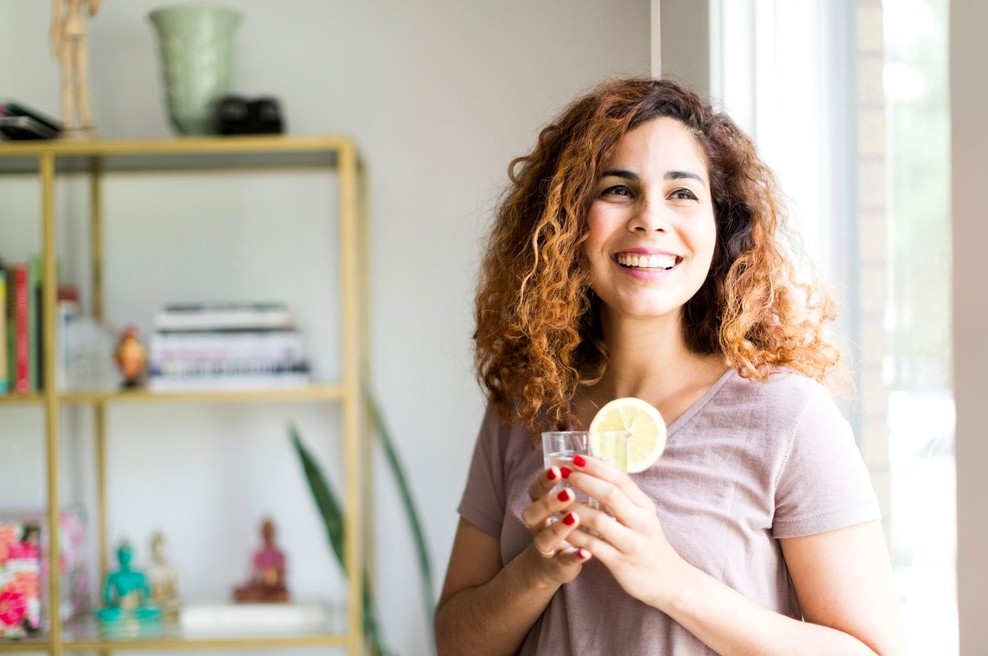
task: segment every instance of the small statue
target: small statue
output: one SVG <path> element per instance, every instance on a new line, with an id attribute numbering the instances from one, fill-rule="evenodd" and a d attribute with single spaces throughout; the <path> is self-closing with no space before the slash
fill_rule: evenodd
<path id="1" fill-rule="evenodd" d="M 160 531 L 153 534 L 151 541 L 151 550 L 152 560 L 147 569 L 147 576 L 151 591 L 151 601 L 163 610 L 166 619 L 176 619 L 179 611 L 179 595 L 178 576 L 176 571 L 167 560 L 165 550 L 165 537 Z"/>
<path id="2" fill-rule="evenodd" d="M 129 543 L 125 541 L 120 544 L 117 553 L 119 568 L 107 576 L 102 593 L 103 607 L 96 612 L 103 630 L 119 633 L 142 633 L 144 629 L 160 626 L 161 610 L 151 602 L 151 590 L 144 574 L 131 568 L 133 550 Z"/>
<path id="3" fill-rule="evenodd" d="M 93 129 L 87 78 L 88 56 L 86 37 L 86 13 L 93 17 L 100 8 L 101 0 L 54 0 L 50 39 L 53 50 L 59 64 L 61 80 L 61 119 L 66 129 L 88 132 Z"/>
<path id="4" fill-rule="evenodd" d="M 251 580 L 245 585 L 236 587 L 234 591 L 234 598 L 236 602 L 286 602 L 290 599 L 285 580 L 285 557 L 283 553 L 275 544 L 275 528 L 272 519 L 266 518 L 263 522 L 261 528 L 263 546 L 253 556 L 252 563 Z"/>
<path id="5" fill-rule="evenodd" d="M 132 326 L 128 326 L 123 330 L 114 352 L 114 358 L 123 377 L 122 387 L 126 389 L 133 389 L 143 386 L 147 362 L 147 351 L 138 339 L 136 328 Z"/>

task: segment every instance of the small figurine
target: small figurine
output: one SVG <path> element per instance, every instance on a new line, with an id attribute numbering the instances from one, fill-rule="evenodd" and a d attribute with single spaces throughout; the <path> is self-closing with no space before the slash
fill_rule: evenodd
<path id="1" fill-rule="evenodd" d="M 286 602 L 290 599 L 285 580 L 285 557 L 281 550 L 275 545 L 275 528 L 272 519 L 266 518 L 263 522 L 261 528 L 263 546 L 253 556 L 252 563 L 251 580 L 245 585 L 236 587 L 234 591 L 234 598 L 236 602 Z"/>
<path id="2" fill-rule="evenodd" d="M 114 352 L 114 358 L 123 377 L 122 387 L 126 389 L 134 389 L 143 385 L 147 362 L 147 351 L 138 339 L 136 328 L 132 326 L 128 326 L 123 330 Z"/>
<path id="3" fill-rule="evenodd" d="M 151 563 L 147 569 L 147 577 L 150 585 L 152 602 L 163 610 L 166 619 L 177 619 L 179 610 L 179 595 L 178 576 L 176 571 L 167 560 L 165 550 L 165 537 L 160 531 L 153 534 L 150 545 L 152 558 Z"/>
<path id="4" fill-rule="evenodd" d="M 83 135 L 93 129 L 87 78 L 88 57 L 86 35 L 86 13 L 93 17 L 100 8 L 101 0 L 54 0 L 50 39 L 53 50 L 59 64 L 61 80 L 61 119 L 66 129 L 80 131 Z"/>
<path id="5" fill-rule="evenodd" d="M 107 575 L 102 594 L 103 607 L 97 611 L 97 616 L 100 621 L 102 630 L 114 633 L 136 634 L 160 627 L 161 610 L 151 602 L 151 591 L 144 573 L 131 568 L 133 549 L 127 541 L 123 541 L 118 548 L 117 554 L 119 569 Z"/>

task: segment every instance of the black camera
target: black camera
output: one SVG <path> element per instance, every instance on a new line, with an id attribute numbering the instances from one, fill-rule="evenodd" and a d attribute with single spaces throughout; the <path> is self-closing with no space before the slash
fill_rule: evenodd
<path id="1" fill-rule="evenodd" d="M 251 99 L 235 95 L 229 95 L 222 97 L 215 106 L 217 132 L 222 135 L 263 134 L 280 134 L 284 132 L 284 123 L 278 101 L 272 97 L 262 97 Z"/>

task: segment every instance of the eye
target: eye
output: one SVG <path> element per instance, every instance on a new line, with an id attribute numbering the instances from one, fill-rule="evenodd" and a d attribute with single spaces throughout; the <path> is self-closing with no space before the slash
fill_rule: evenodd
<path id="1" fill-rule="evenodd" d="M 614 185 L 604 189 L 601 193 L 602 196 L 619 196 L 632 197 L 632 192 L 626 185 Z"/>
<path id="2" fill-rule="evenodd" d="M 692 190 L 685 188 L 679 188 L 670 193 L 670 198 L 678 200 L 698 200 L 697 196 Z"/>

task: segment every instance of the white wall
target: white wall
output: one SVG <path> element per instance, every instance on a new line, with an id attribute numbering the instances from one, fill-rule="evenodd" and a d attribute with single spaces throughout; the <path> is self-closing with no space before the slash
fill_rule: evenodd
<path id="1" fill-rule="evenodd" d="M 988 647 L 988 626 L 983 619 L 988 587 L 988 528 L 984 469 L 988 456 L 985 428 L 988 423 L 988 406 L 985 402 L 988 379 L 988 262 L 984 252 L 988 236 L 985 214 L 988 207 L 988 187 L 983 180 L 988 167 L 988 126 L 985 122 L 985 108 L 988 104 L 988 74 L 984 65 L 988 58 L 988 45 L 982 30 L 988 23 L 988 6 L 980 0 L 951 0 L 950 51 L 953 243 L 954 361 L 954 389 L 956 404 L 956 439 L 958 534 L 958 598 L 960 629 L 960 655 L 965 656 L 983 654 Z"/>
<path id="2" fill-rule="evenodd" d="M 531 147 L 539 126 L 580 91 L 611 74 L 647 74 L 650 63 L 648 0 L 597 0 L 576 5 L 565 0 L 474 2 L 451 0 L 349 2 L 322 0 L 227 0 L 244 11 L 235 88 L 247 94 L 274 94 L 282 100 L 292 134 L 344 133 L 355 136 L 370 172 L 374 384 L 410 472 L 414 495 L 422 509 L 439 589 L 457 518 L 455 512 L 482 409 L 471 361 L 471 300 L 481 235 L 510 159 Z M 340 584 L 283 433 L 286 421 L 296 420 L 337 482 L 339 453 L 331 447 L 337 413 L 301 405 L 275 408 L 230 407 L 120 408 L 111 412 L 111 538 L 128 536 L 144 551 L 151 529 L 164 528 L 188 597 L 222 597 L 243 575 L 260 513 L 276 514 L 293 569 L 291 584 L 299 596 L 316 596 Z M 313 336 L 328 333 L 333 346 L 332 295 L 323 303 L 335 280 L 335 263 L 321 252 L 334 238 L 323 218 L 332 206 L 319 177 L 307 175 L 295 180 L 257 174 L 247 185 L 172 175 L 170 193 L 160 180 L 129 178 L 108 183 L 108 316 L 116 324 L 135 322 L 146 335 L 155 305 L 181 296 L 285 297 L 298 309 L 303 327 Z M 96 124 L 104 137 L 161 137 L 168 136 L 153 35 L 145 14 L 161 0 L 108 0 L 90 25 L 92 94 Z M 387 640 L 404 654 L 426 654 L 430 629 L 424 626 L 413 549 L 391 482 L 378 471 L 376 490 L 377 577 Z M 0 0 L 0 96 L 15 97 L 53 114 L 57 109 L 57 72 L 47 45 L 49 3 L 36 0 Z M 0 497 L 24 506 L 41 499 L 40 414 L 5 407 L 0 431 Z M 0 190 L 0 256 L 25 258 L 38 244 L 31 209 L 38 190 L 26 181 Z M 66 271 L 82 276 L 80 212 L 69 209 L 85 196 L 71 183 L 60 189 Z M 88 463 L 89 445 L 85 433 L 64 439 L 72 469 Z M 67 476 L 72 497 L 90 496 L 85 477 Z M 329 374 L 336 365 L 329 347 L 317 353 L 317 367 Z M 218 280 L 206 274 L 217 266 L 237 273 Z M 207 218 L 199 209 L 218 197 Z M 271 263 L 281 265 L 279 274 L 266 273 Z"/>

